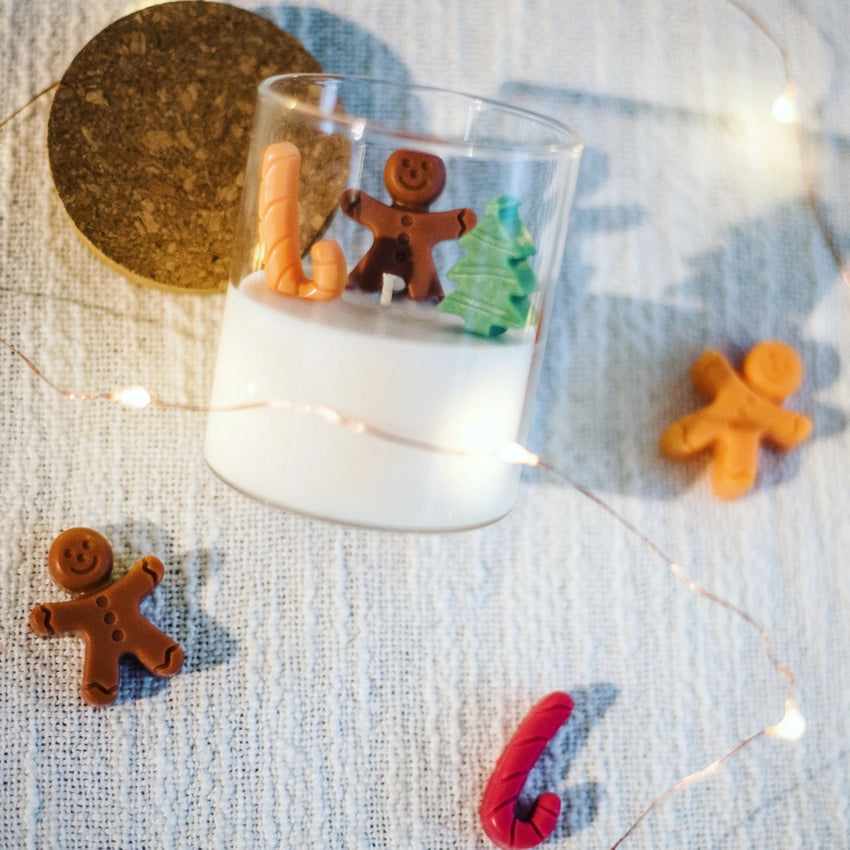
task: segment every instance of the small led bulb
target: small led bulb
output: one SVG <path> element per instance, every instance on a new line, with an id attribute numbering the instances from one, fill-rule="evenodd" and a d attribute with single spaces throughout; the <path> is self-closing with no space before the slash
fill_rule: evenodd
<path id="1" fill-rule="evenodd" d="M 152 399 L 150 394 L 144 387 L 136 386 L 113 391 L 109 396 L 111 400 L 130 408 L 138 409 L 142 409 L 150 405 Z"/>
<path id="2" fill-rule="evenodd" d="M 783 92 L 775 99 L 772 109 L 774 117 L 782 123 L 791 124 L 798 123 L 800 118 L 797 103 L 797 86 L 789 82 Z"/>

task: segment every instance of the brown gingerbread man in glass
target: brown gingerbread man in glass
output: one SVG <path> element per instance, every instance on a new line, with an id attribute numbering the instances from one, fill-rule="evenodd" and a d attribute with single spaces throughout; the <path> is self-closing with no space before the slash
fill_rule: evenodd
<path id="1" fill-rule="evenodd" d="M 72 528 L 59 535 L 50 547 L 48 558 L 49 573 L 56 583 L 70 592 L 80 594 L 74 600 L 37 605 L 30 614 L 30 628 L 41 637 L 73 632 L 85 638 L 85 652 L 82 693 L 87 702 L 98 705 L 108 705 L 116 699 L 119 683 L 119 659 L 125 655 L 134 655 L 151 674 L 162 677 L 174 675 L 183 664 L 184 654 L 179 645 L 148 621 L 139 611 L 140 602 L 164 577 L 164 566 L 158 558 L 149 555 L 137 562 L 125 576 L 108 584 L 113 562 L 113 553 L 109 542 L 96 531 L 86 528 Z"/>
<path id="2" fill-rule="evenodd" d="M 476 215 L 472 209 L 463 208 L 440 212 L 429 212 L 430 206 L 444 190 L 446 179 L 445 163 L 437 156 L 412 150 L 397 150 L 391 154 L 386 163 L 383 176 L 385 185 L 392 199 L 392 205 L 387 205 L 356 189 L 346 190 L 339 201 L 343 213 L 371 230 L 374 238 L 373 245 L 348 276 L 348 286 L 374 292 L 382 288 L 384 274 L 396 275 L 405 281 L 407 294 L 415 300 L 442 299 L 443 291 L 431 254 L 433 246 L 440 241 L 458 238 L 476 225 Z"/>

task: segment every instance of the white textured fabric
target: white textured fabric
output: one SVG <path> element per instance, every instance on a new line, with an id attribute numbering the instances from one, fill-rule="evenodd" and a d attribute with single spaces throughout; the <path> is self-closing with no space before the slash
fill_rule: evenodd
<path id="1" fill-rule="evenodd" d="M 526 711 L 552 689 L 571 692 L 577 707 L 530 784 L 559 792 L 565 809 L 548 847 L 597 848 L 612 845 L 661 791 L 783 716 L 784 683 L 765 657 L 759 635 L 727 610 L 689 592 L 660 558 L 597 505 L 543 471 L 526 475 L 513 514 L 482 531 L 430 536 L 374 533 L 310 521 L 258 505 L 220 484 L 203 463 L 203 415 L 67 401 L 0 348 L 0 846 L 11 848 L 487 848 L 476 810 L 495 760 Z M 784 46 L 799 88 L 804 134 L 776 122 L 769 110 L 786 83 L 779 51 L 732 2 L 521 0 L 387 4 L 355 0 L 283 5 L 247 4 L 296 34 L 327 68 L 465 89 L 551 114 L 583 132 L 586 150 L 529 445 L 611 504 L 707 587 L 746 610 L 771 633 L 777 657 L 796 673 L 808 732 L 797 744 L 763 736 L 705 782 L 682 790 L 648 815 L 623 846 L 633 848 L 845 848 L 850 842 L 848 674 L 850 670 L 850 451 L 850 297 L 803 194 L 800 141 L 840 249 L 850 257 L 850 13 L 843 2 L 752 0 L 752 8 Z M 223 298 L 170 295 L 134 286 L 97 261 L 77 238 L 52 189 L 45 147 L 48 95 L 0 131 L 0 336 L 23 349 L 56 384 L 75 390 L 142 384 L 168 399 L 203 403 L 208 396 Z M 184 670 L 166 683 L 128 667 L 116 705 L 94 711 L 78 698 L 83 646 L 73 638 L 38 639 L 26 627 L 32 605 L 63 597 L 45 571 L 46 550 L 60 530 L 83 523 L 109 537 L 121 564 L 155 553 L 167 574 L 143 610 L 187 650 Z M 801 351 L 807 376 L 788 405 L 814 417 L 815 436 L 791 455 L 762 452 L 760 480 L 752 493 L 730 505 L 712 497 L 703 465 L 666 463 L 655 449 L 663 427 L 700 404 L 686 372 L 703 347 L 718 347 L 734 358 L 765 337 L 784 339 Z M 60 76 L 87 39 L 140 4 L 3 0 L 0 9 L 0 115 L 6 115 Z"/>

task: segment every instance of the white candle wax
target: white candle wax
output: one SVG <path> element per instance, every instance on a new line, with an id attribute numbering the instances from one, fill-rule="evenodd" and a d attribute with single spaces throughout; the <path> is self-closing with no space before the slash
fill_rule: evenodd
<path id="1" fill-rule="evenodd" d="M 210 414 L 204 451 L 210 466 L 229 484 L 257 498 L 303 514 L 379 528 L 415 530 L 447 530 L 477 526 L 497 519 L 511 510 L 521 469 L 487 454 L 523 437 L 520 432 L 535 344 L 528 334 L 489 340 L 463 333 L 457 323 L 431 306 L 403 299 L 382 307 L 377 296 L 349 292 L 334 302 L 314 303 L 267 292 L 262 271 L 229 289 L 223 318 L 211 407 L 220 409 L 247 403 L 282 402 L 323 406 L 369 426 L 363 433 L 281 405 Z M 460 453 L 454 454 L 397 444 L 368 432 L 372 428 Z"/>

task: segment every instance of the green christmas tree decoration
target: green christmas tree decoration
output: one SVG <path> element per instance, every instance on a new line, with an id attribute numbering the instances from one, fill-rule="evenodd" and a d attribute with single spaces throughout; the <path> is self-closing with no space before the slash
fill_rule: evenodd
<path id="1" fill-rule="evenodd" d="M 509 328 L 525 327 L 533 317 L 533 309 L 529 296 L 538 289 L 538 282 L 527 259 L 537 252 L 529 233 L 519 219 L 518 210 L 520 202 L 512 196 L 504 195 L 491 200 L 486 206 L 484 217 L 474 228 L 459 238 L 459 242 L 466 250 L 466 254 L 448 270 L 446 276 L 457 284 L 457 288 L 438 305 L 439 310 L 460 316 L 464 321 L 466 331 L 488 338 L 499 336 Z"/>

